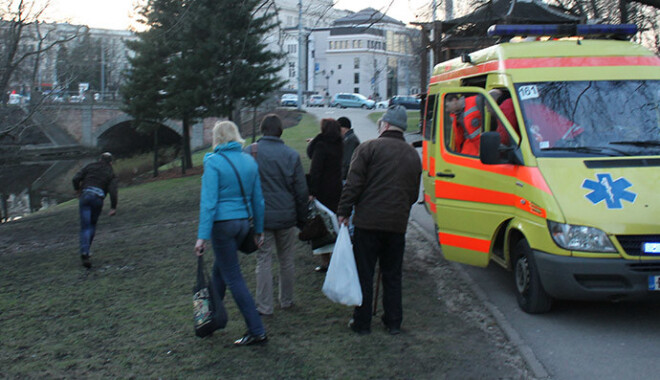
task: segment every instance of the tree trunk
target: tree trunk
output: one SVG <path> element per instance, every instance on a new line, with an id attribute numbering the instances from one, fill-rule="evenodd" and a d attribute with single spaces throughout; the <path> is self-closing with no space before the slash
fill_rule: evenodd
<path id="1" fill-rule="evenodd" d="M 190 143 L 190 119 L 187 114 L 183 116 L 182 124 L 183 128 L 182 135 L 182 174 L 185 174 L 185 170 L 192 168 L 192 163 Z"/>
<path id="2" fill-rule="evenodd" d="M 154 131 L 153 150 L 154 150 L 153 171 L 153 178 L 158 177 L 158 169 L 159 165 L 158 148 L 159 144 L 158 143 L 158 131 L 160 127 L 161 126 L 157 126 Z"/>
<path id="3" fill-rule="evenodd" d="M 628 22 L 628 21 L 627 0 L 619 0 L 620 21 L 621 24 L 624 24 Z"/>

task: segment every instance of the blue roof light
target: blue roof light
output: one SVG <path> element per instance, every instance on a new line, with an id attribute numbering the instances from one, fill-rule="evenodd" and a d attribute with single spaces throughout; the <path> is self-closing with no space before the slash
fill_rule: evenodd
<path id="1" fill-rule="evenodd" d="M 492 25 L 487 32 L 488 36 L 512 37 L 517 36 L 549 36 L 556 37 L 579 36 L 609 35 L 620 36 L 627 36 L 634 35 L 637 31 L 637 26 L 633 24 L 610 25 L 606 24 L 549 24 L 545 25 L 541 24 L 530 24 L 528 25 Z"/>

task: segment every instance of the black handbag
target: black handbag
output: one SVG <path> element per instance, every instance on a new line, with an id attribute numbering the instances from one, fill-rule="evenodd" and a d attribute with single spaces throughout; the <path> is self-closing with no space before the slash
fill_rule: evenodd
<path id="1" fill-rule="evenodd" d="M 204 269 L 204 261 L 203 256 L 198 256 L 197 282 L 193 289 L 193 303 L 194 327 L 196 336 L 202 337 L 210 336 L 214 331 L 225 327 L 228 319 L 225 307 L 219 294 L 216 293 L 208 280 L 208 276 Z"/>
<path id="2" fill-rule="evenodd" d="M 255 230 L 253 218 L 249 207 L 247 201 L 241 179 L 239 174 L 237 170 L 231 161 L 222 152 L 218 152 L 221 156 L 225 158 L 232 168 L 233 169 L 238 180 L 245 207 L 248 213 L 249 217 L 249 227 L 248 232 L 238 248 L 242 252 L 246 254 L 250 254 L 258 250 L 258 247 L 255 241 Z"/>

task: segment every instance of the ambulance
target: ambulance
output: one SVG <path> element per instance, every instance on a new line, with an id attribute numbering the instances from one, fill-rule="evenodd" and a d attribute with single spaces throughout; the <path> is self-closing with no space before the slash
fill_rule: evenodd
<path id="1" fill-rule="evenodd" d="M 530 314 L 549 312 L 555 299 L 608 300 L 660 299 L 660 58 L 641 46 L 627 40 L 637 32 L 636 25 L 492 25 L 488 34 L 508 41 L 435 65 L 422 113 L 422 146 L 424 202 L 434 221 L 443 256 L 448 260 L 486 268 L 491 261 L 511 271 L 519 307 Z"/>

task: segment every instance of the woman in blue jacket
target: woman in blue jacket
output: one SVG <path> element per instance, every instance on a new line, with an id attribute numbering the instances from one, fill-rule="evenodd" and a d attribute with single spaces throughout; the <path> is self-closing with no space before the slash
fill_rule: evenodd
<path id="1" fill-rule="evenodd" d="M 263 242 L 264 201 L 262 193 L 257 164 L 251 156 L 242 152 L 242 139 L 235 124 L 229 121 L 222 121 L 215 124 L 213 131 L 214 152 L 204 156 L 204 173 L 202 177 L 198 239 L 195 246 L 197 256 L 203 255 L 205 248 L 205 240 L 211 239 L 215 257 L 212 273 L 212 285 L 223 300 L 227 286 L 231 292 L 246 322 L 248 332 L 233 344 L 241 346 L 267 342 L 266 332 L 253 299 L 242 275 L 236 250 L 247 234 L 249 228 L 248 213 L 237 175 L 228 160 L 233 164 L 239 174 L 247 202 L 254 220 L 256 244 L 260 246 Z"/>

